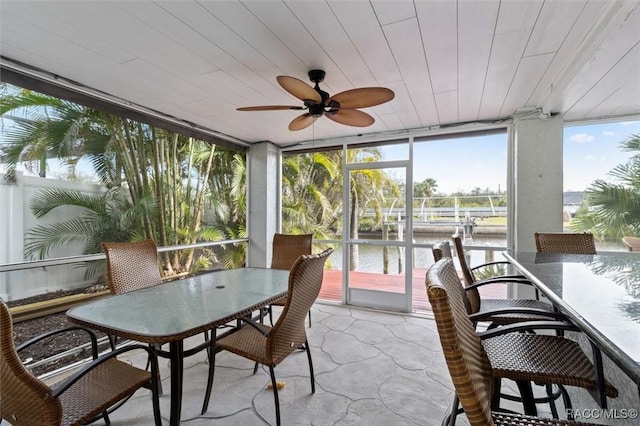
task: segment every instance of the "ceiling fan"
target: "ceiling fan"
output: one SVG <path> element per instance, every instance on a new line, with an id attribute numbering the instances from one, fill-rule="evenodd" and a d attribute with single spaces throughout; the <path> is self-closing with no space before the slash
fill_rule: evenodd
<path id="1" fill-rule="evenodd" d="M 317 119 L 323 115 L 334 121 L 345 125 L 359 127 L 366 127 L 374 123 L 375 119 L 370 115 L 357 109 L 375 106 L 392 100 L 395 95 L 393 91 L 387 88 L 379 87 L 370 87 L 353 89 L 341 92 L 333 96 L 320 89 L 318 84 L 324 80 L 325 70 L 311 70 L 308 74 L 311 81 L 315 83 L 315 88 L 296 78 L 288 76 L 278 76 L 277 81 L 286 91 L 304 102 L 304 106 L 271 105 L 236 108 L 240 111 L 302 110 L 308 110 L 292 120 L 288 127 L 292 131 L 301 130 L 313 124 Z"/>

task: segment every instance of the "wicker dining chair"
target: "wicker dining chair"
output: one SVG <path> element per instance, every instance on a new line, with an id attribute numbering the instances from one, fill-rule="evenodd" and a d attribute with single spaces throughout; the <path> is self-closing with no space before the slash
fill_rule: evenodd
<path id="1" fill-rule="evenodd" d="M 102 247 L 105 253 L 107 261 L 107 271 L 108 285 L 112 294 L 120 294 L 160 284 L 163 282 L 158 263 L 158 258 L 157 247 L 152 239 L 135 242 L 108 242 L 102 243 Z"/>
<path id="2" fill-rule="evenodd" d="M 272 245 L 272 257 L 271 268 L 275 269 L 290 270 L 293 265 L 301 255 L 307 255 L 312 253 L 312 246 L 313 234 L 301 234 L 300 235 L 275 233 Z M 286 296 L 268 306 L 267 309 L 271 325 L 273 325 L 273 315 L 272 306 L 284 306 L 286 302 Z M 308 315 L 309 323 L 309 327 L 311 327 L 311 312 L 309 311 Z"/>
<path id="3" fill-rule="evenodd" d="M 158 263 L 157 248 L 152 239 L 135 242 L 103 242 L 102 246 L 107 262 L 107 281 L 111 294 L 121 294 L 157 285 L 163 282 Z M 112 348 L 116 347 L 117 340 L 116 336 L 109 336 Z"/>
<path id="4" fill-rule="evenodd" d="M 156 245 L 152 239 L 134 242 L 106 242 L 101 244 L 107 260 L 107 271 L 108 285 L 112 294 L 120 294 L 138 290 L 163 283 L 158 262 L 158 253 Z M 204 343 L 197 347 L 185 352 L 185 357 L 203 350 L 208 350 L 209 346 L 210 334 L 204 331 Z M 148 345 L 154 348 L 159 356 L 168 357 L 167 351 L 161 351 L 161 345 L 155 344 Z M 115 349 L 116 341 L 115 336 L 110 336 L 111 347 Z M 162 393 L 162 384 L 160 384 L 160 392 Z"/>
<path id="5" fill-rule="evenodd" d="M 492 364 L 480 338 L 476 333 L 472 324 L 465 315 L 460 315 L 455 312 L 462 310 L 460 298 L 450 297 L 448 290 L 440 281 L 440 275 L 446 272 L 446 266 L 442 263 L 429 273 L 430 280 L 427 287 L 427 294 L 432 307 L 443 351 L 456 394 L 471 426 L 549 426 L 572 425 L 578 424 L 569 420 L 548 419 L 492 410 L 492 404 L 495 384 Z"/>
<path id="6" fill-rule="evenodd" d="M 311 255 L 304 255 L 298 258 L 291 268 L 289 277 L 287 297 L 283 310 L 273 327 L 247 319 L 242 327 L 237 331 L 212 343 L 217 347 L 210 351 L 210 373 L 207 384 L 206 396 L 203 404 L 202 415 L 207 411 L 212 388 L 216 353 L 220 350 L 226 350 L 265 366 L 269 369 L 275 404 L 276 420 L 277 425 L 281 425 L 278 391 L 274 368 L 283 361 L 292 353 L 302 347 L 306 350 L 309 366 L 311 386 L 311 392 L 315 394 L 315 380 L 311 354 L 305 330 L 305 316 L 318 296 L 322 283 L 325 262 L 334 249 L 329 248 L 319 254 Z"/>
<path id="7" fill-rule="evenodd" d="M 561 394 L 566 409 L 571 408 L 571 401 L 563 386 L 574 386 L 584 388 L 591 393 L 602 408 L 606 408 L 607 402 L 606 397 L 616 398 L 618 394 L 617 389 L 605 380 L 603 376 L 600 351 L 592 344 L 595 366 L 589 360 L 577 342 L 560 336 L 547 334 L 536 334 L 540 330 L 579 331 L 576 327 L 564 321 L 531 321 L 502 326 L 480 333 L 475 332 L 475 328 L 467 313 L 464 289 L 451 258 L 443 258 L 437 262 L 428 270 L 426 278 L 427 290 L 434 286 L 442 288 L 446 292 L 455 326 L 463 331 L 463 340 L 476 343 L 469 343 L 471 354 L 486 352 L 493 377 L 493 407 L 499 409 L 501 396 L 500 392 L 502 379 L 514 380 L 518 386 L 525 414 L 536 415 L 535 402 L 550 402 L 553 414 L 557 417 L 554 399 Z M 531 390 L 531 383 L 547 385 L 548 393 L 551 385 L 558 385 L 559 393 L 537 400 Z M 465 395 L 457 395 L 453 402 L 451 415 L 455 417 L 458 405 L 458 398 L 462 399 Z M 441 305 L 433 306 L 435 318 Z M 438 323 L 439 332 L 447 333 Z M 428 291 L 431 298 L 432 292 Z"/>
<path id="8" fill-rule="evenodd" d="M 579 254 L 597 254 L 593 236 L 590 232 L 580 233 L 552 233 L 534 232 L 537 253 L 544 253 Z"/>
<path id="9" fill-rule="evenodd" d="M 0 299 L 0 417 L 13 425 L 36 425 L 49 426 L 86 424 L 101 417 L 109 424 L 108 410 L 143 387 L 151 390 L 153 411 L 156 425 L 161 425 L 157 372 L 158 368 L 157 360 L 153 351 L 144 345 L 131 345 L 98 357 L 97 339 L 92 331 L 79 327 L 69 327 L 49 332 L 29 340 L 16 348 L 14 341 L 12 317 L 6 303 Z M 42 341 L 73 330 L 85 331 L 91 342 L 93 360 L 65 379 L 50 387 L 31 373 L 23 364 L 19 356 L 20 351 Z M 146 350 L 151 367 L 151 372 L 137 368 L 125 362 L 119 361 L 116 357 L 135 350 Z"/>
<path id="10" fill-rule="evenodd" d="M 494 326 L 529 320 L 541 320 L 546 318 L 532 313 L 518 313 L 515 309 L 522 308 L 532 312 L 539 310 L 543 313 L 553 312 L 555 308 L 550 304 L 536 299 L 488 298 L 480 298 L 479 288 L 488 284 L 505 285 L 515 284 L 524 285 L 533 285 L 522 275 L 504 275 L 481 280 L 476 279 L 474 271 L 483 267 L 504 264 L 500 261 L 487 263 L 471 268 L 467 263 L 463 245 L 459 236 L 453 235 L 452 240 L 456 249 L 458 259 L 465 283 L 466 295 L 468 302 L 468 313 L 474 315 L 476 323 L 479 319 L 489 322 Z M 453 258 L 450 245 L 447 241 L 436 243 L 432 249 L 434 258 L 436 261 L 443 257 Z M 492 314 L 494 311 L 512 309 L 512 313 Z"/>

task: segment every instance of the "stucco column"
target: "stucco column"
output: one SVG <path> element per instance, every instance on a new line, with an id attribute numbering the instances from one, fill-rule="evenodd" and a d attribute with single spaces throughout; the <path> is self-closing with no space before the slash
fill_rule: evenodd
<path id="1" fill-rule="evenodd" d="M 247 230 L 250 237 L 248 251 L 247 266 L 258 267 L 267 267 L 271 258 L 271 245 L 274 234 L 279 227 L 279 212 L 280 188 L 279 179 L 280 173 L 279 150 L 274 144 L 267 142 L 251 145 L 247 154 L 248 174 L 248 206 Z"/>
<path id="2" fill-rule="evenodd" d="M 512 170 L 512 211 L 511 222 L 513 230 L 513 247 L 517 250 L 536 251 L 534 232 L 562 232 L 563 225 L 563 120 L 559 118 L 540 119 L 539 113 L 535 112 L 515 117 L 511 132 L 513 153 Z M 530 298 L 535 295 L 531 287 L 519 285 L 509 289 L 509 297 L 522 298 Z"/>
<path id="3" fill-rule="evenodd" d="M 514 248 L 518 250 L 535 251 L 534 232 L 540 231 L 553 232 L 561 232 L 563 227 L 563 120 L 559 118 L 540 119 L 536 113 L 514 119 L 513 134 L 514 163 L 513 170 L 513 200 Z"/>

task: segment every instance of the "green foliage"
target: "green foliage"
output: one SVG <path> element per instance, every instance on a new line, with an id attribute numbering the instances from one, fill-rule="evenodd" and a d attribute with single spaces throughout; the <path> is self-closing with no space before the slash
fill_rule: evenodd
<path id="1" fill-rule="evenodd" d="M 32 207 L 34 214 L 41 218 L 55 209 L 72 207 L 81 211 L 81 216 L 48 225 L 39 225 L 29 231 L 26 254 L 45 257 L 52 248 L 75 242 L 83 244 L 85 253 L 100 252 L 100 242 L 150 238 L 161 246 L 194 243 L 198 241 L 220 240 L 244 234 L 246 210 L 246 179 L 244 155 L 222 149 L 213 144 L 163 130 L 27 90 L 22 90 L 13 95 L 3 96 L 0 103 L 0 114 L 15 121 L 7 136 L 8 144 L 2 148 L 2 157 L 8 164 L 9 178 L 13 177 L 17 165 L 26 161 L 44 177 L 46 173 L 46 158 L 57 158 L 73 167 L 80 158 L 88 158 L 96 174 L 109 190 L 101 196 L 92 196 L 73 191 L 44 191 L 36 195 Z M 194 258 L 193 249 L 162 255 L 163 269 L 171 274 L 203 267 L 217 259 Z"/>
<path id="2" fill-rule="evenodd" d="M 601 179 L 596 180 L 586 189 L 584 203 L 578 210 L 571 224 L 572 228 L 577 231 L 589 231 L 603 239 L 619 239 L 625 236 L 640 236 L 640 135 L 632 135 L 621 143 L 620 148 L 624 151 L 635 153 L 626 164 L 621 164 L 617 166 L 608 173 L 612 181 Z"/>
<path id="3" fill-rule="evenodd" d="M 437 187 L 438 185 L 435 179 L 431 178 L 428 178 L 419 183 L 415 183 L 413 191 L 414 193 L 414 197 L 430 197 L 434 196 L 437 191 Z"/>
<path id="4" fill-rule="evenodd" d="M 65 208 L 75 208 L 80 214 L 69 215 L 69 218 L 55 223 L 38 225 L 29 230 L 26 236 L 25 253 L 28 257 L 35 255 L 40 258 L 45 258 L 50 250 L 57 247 L 63 247 L 69 244 L 79 243 L 84 246 L 83 254 L 90 254 L 102 252 L 101 243 L 105 241 L 130 241 L 140 228 L 139 224 L 141 215 L 153 214 L 156 208 L 155 200 L 151 197 L 140 199 L 136 205 L 132 204 L 121 189 L 114 189 L 99 195 L 89 195 L 76 191 L 52 189 L 41 191 L 31 199 L 31 208 L 35 216 L 40 218 L 45 216 L 54 209 Z"/>

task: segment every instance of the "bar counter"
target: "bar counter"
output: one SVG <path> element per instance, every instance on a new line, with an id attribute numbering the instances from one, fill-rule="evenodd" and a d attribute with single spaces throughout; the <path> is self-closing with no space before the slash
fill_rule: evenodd
<path id="1" fill-rule="evenodd" d="M 547 254 L 509 250 L 504 253 L 505 258 L 524 275 L 531 280 L 544 296 L 575 323 L 640 389 L 640 254 L 625 252 L 590 255 Z"/>

